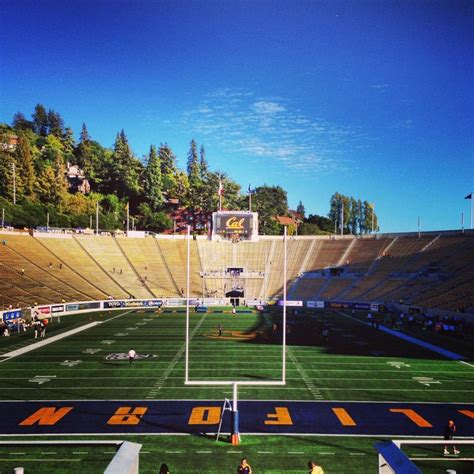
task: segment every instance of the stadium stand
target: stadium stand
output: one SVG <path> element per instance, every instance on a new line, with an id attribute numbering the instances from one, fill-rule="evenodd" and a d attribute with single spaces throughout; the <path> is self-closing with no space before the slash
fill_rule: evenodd
<path id="1" fill-rule="evenodd" d="M 374 237 L 289 237 L 287 243 L 287 275 L 288 295 L 293 299 L 334 299 L 349 301 L 401 302 L 450 310 L 467 310 L 474 307 L 474 233 L 439 232 L 438 233 L 382 235 Z M 5 244 L 0 246 L 0 303 L 2 307 L 53 302 L 127 297 L 150 298 L 162 296 L 181 296 L 186 286 L 187 241 L 182 237 L 163 236 L 136 238 L 63 234 L 52 238 L 45 236 L 35 237 L 10 233 L 4 235 Z M 282 238 L 265 236 L 256 242 L 215 242 L 201 238 L 190 241 L 191 261 L 190 284 L 192 296 L 223 296 L 237 284 L 247 298 L 277 298 L 281 296 L 283 285 L 282 276 L 284 247 Z M 226 273 L 229 268 L 240 268 L 244 272 L 237 278 Z"/>
<path id="2" fill-rule="evenodd" d="M 177 296 L 178 292 L 167 269 L 160 252 L 157 252 L 156 244 L 153 237 L 145 238 L 118 238 L 117 242 L 126 257 L 130 262 L 142 283 L 154 296 Z"/>
<path id="3" fill-rule="evenodd" d="M 50 252 L 72 269 L 84 279 L 96 288 L 96 298 L 107 298 L 109 295 L 117 298 L 127 297 L 128 295 L 108 274 L 83 248 L 77 241 L 70 236 L 70 238 L 40 238 L 36 239 Z"/>
<path id="4" fill-rule="evenodd" d="M 103 271 L 107 272 L 109 275 L 126 294 L 138 298 L 149 298 L 154 296 L 147 288 L 143 286 L 136 272 L 118 245 L 116 239 L 110 236 L 103 236 L 96 238 L 89 236 L 76 236 L 75 239 L 82 248 L 84 249 Z"/>

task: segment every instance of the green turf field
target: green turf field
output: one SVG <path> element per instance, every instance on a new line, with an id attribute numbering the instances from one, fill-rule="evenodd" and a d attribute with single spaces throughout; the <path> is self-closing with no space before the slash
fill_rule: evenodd
<path id="1" fill-rule="evenodd" d="M 190 399 L 222 400 L 231 395 L 231 387 L 184 386 L 184 351 L 185 313 L 176 311 L 123 311 L 77 316 L 66 316 L 48 327 L 47 337 L 96 320 L 104 323 L 25 354 L 0 363 L 0 396 L 2 400 L 47 400 L 108 399 L 119 400 Z M 472 402 L 474 395 L 474 366 L 445 359 L 427 350 L 358 323 L 339 313 L 323 313 L 290 318 L 287 353 L 287 384 L 281 387 L 243 386 L 239 388 L 239 398 L 249 400 L 322 400 L 363 401 Z M 234 472 L 242 455 L 248 456 L 256 472 L 305 472 L 307 460 L 315 456 L 328 473 L 375 473 L 377 460 L 372 438 L 301 436 L 246 436 L 237 448 L 205 437 L 189 436 L 129 436 L 127 440 L 144 443 L 141 459 L 142 472 L 156 472 L 162 461 L 168 462 L 173 472 Z M 211 313 L 192 313 L 190 321 L 190 378 L 203 380 L 278 380 L 281 376 L 281 332 L 272 325 L 281 321 L 279 313 L 240 313 L 234 316 L 227 311 L 215 311 Z M 35 465 L 35 472 L 61 472 L 55 463 L 39 450 L 29 451 L 25 456 L 14 454 L 25 450 L 1 449 L 1 472 L 33 454 L 46 459 Z M 1 339 L 0 346 L 2 354 L 34 342 L 31 332 Z M 106 360 L 109 354 L 128 352 L 131 347 L 139 353 L 157 356 L 146 360 L 138 360 L 130 367 L 126 360 Z M 86 472 L 100 472 L 104 448 L 82 458 L 90 468 Z M 423 472 L 436 472 L 447 463 L 426 460 Z M 330 328 L 328 341 L 323 343 L 318 332 L 322 324 Z M 218 336 L 218 325 L 223 324 L 222 337 Z M 49 448 L 42 451 L 63 453 Z M 64 472 L 77 472 L 72 467 Z"/>

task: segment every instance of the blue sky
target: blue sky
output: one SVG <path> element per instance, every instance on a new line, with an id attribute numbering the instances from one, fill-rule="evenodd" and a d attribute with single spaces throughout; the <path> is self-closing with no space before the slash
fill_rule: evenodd
<path id="1" fill-rule="evenodd" d="M 137 156 L 145 155 L 151 143 L 167 142 L 177 154 L 180 166 L 184 167 L 191 137 L 204 146 L 212 169 L 226 172 L 246 190 L 249 185 L 278 184 L 287 189 L 290 207 L 302 200 L 308 213 L 327 214 L 330 195 L 336 191 L 374 202 L 383 232 L 416 230 L 419 214 L 423 230 L 459 229 L 462 211 L 468 220 L 469 202 L 462 198 L 474 189 L 474 4 L 469 1 L 416 1 L 194 0 L 97 0 L 43 1 L 3 0 L 0 21 L 0 122 L 9 122 L 18 110 L 29 116 L 38 102 L 59 112 L 77 134 L 85 121 L 92 137 L 108 147 L 123 127 Z"/>

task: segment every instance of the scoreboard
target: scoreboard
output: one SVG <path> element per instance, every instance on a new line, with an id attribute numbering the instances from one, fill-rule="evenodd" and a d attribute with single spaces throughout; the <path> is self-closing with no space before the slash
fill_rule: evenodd
<path id="1" fill-rule="evenodd" d="M 214 212 L 212 218 L 213 225 L 212 234 L 213 240 L 229 239 L 229 240 L 237 238 L 243 240 L 256 240 L 258 237 L 258 214 L 256 213 L 243 211 L 220 211 L 218 212 Z"/>

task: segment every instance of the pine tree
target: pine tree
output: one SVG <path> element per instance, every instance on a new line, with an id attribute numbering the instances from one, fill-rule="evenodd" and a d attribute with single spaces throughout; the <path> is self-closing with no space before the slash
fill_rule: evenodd
<path id="1" fill-rule="evenodd" d="M 64 121 L 59 113 L 55 112 L 54 110 L 50 109 L 47 115 L 48 133 L 53 135 L 61 140 L 63 137 L 65 132 L 64 127 Z"/>
<path id="2" fill-rule="evenodd" d="M 296 212 L 301 215 L 301 218 L 304 219 L 305 217 L 305 208 L 301 200 L 300 200 L 298 205 L 296 209 Z"/>
<path id="3" fill-rule="evenodd" d="M 94 163 L 91 142 L 86 125 L 87 124 L 83 123 L 80 135 L 79 143 L 75 150 L 75 156 L 77 165 L 84 171 L 85 175 L 89 178 L 94 175 Z"/>
<path id="4" fill-rule="evenodd" d="M 151 209 L 155 211 L 159 209 L 163 201 L 162 192 L 162 187 L 161 164 L 155 146 L 151 144 L 147 165 L 144 176 L 144 192 L 145 198 L 149 201 Z"/>
<path id="5" fill-rule="evenodd" d="M 53 188 L 55 178 L 55 174 L 54 170 L 52 166 L 48 164 L 43 169 L 38 177 L 36 185 L 38 194 L 40 198 L 43 202 L 53 203 L 55 199 L 55 194 Z"/>
<path id="6" fill-rule="evenodd" d="M 45 108 L 42 104 L 38 104 L 35 106 L 35 110 L 32 116 L 33 117 L 34 131 L 39 135 L 45 137 L 48 135 L 48 115 Z"/>
<path id="7" fill-rule="evenodd" d="M 200 177 L 203 182 L 206 178 L 209 170 L 208 169 L 208 164 L 206 159 L 206 155 L 205 151 L 204 146 L 201 146 L 200 151 Z"/>
<path id="8" fill-rule="evenodd" d="M 10 200 L 12 199 L 13 193 L 13 177 L 12 168 L 13 158 L 11 153 L 4 151 L 0 150 L 0 195 Z"/>
<path id="9" fill-rule="evenodd" d="M 57 153 L 55 158 L 54 165 L 54 182 L 52 188 L 53 198 L 55 203 L 61 207 L 65 201 L 68 190 L 68 185 L 66 167 L 60 153 Z"/>
<path id="10" fill-rule="evenodd" d="M 198 157 L 197 150 L 197 144 L 193 138 L 190 143 L 190 149 L 188 153 L 187 165 L 187 169 L 188 177 L 190 184 L 197 183 L 200 181 L 200 173 Z"/>
<path id="11" fill-rule="evenodd" d="M 34 191 L 36 178 L 35 174 L 33 157 L 30 142 L 22 132 L 18 136 L 18 143 L 15 154 L 16 154 L 16 160 L 18 168 L 18 174 L 21 176 L 22 186 L 24 194 L 30 197 L 34 195 Z"/>
<path id="12" fill-rule="evenodd" d="M 112 158 L 111 183 L 115 191 L 119 197 L 133 197 L 139 195 L 140 187 L 139 179 L 141 168 L 141 164 L 134 156 L 123 129 L 117 136 L 114 147 Z"/>
<path id="13" fill-rule="evenodd" d="M 18 131 L 23 130 L 33 130 L 34 126 L 33 122 L 27 120 L 23 114 L 24 113 L 18 112 L 14 115 L 12 122 L 12 126 L 14 129 Z"/>

